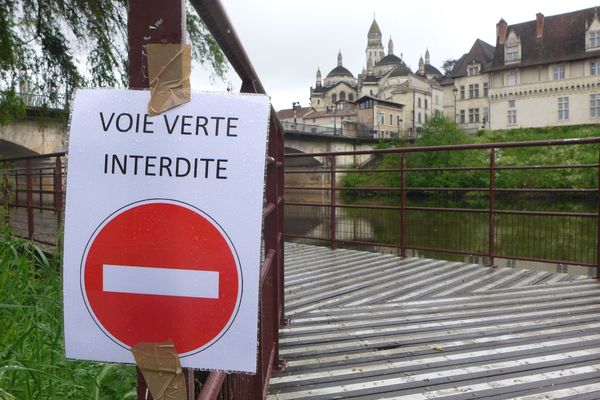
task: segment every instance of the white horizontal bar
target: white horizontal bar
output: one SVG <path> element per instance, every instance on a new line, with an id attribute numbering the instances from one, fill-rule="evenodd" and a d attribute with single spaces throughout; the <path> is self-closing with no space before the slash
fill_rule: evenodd
<path id="1" fill-rule="evenodd" d="M 108 292 L 187 297 L 217 299 L 219 295 L 219 272 L 198 270 L 118 265 L 103 264 L 103 291 Z"/>

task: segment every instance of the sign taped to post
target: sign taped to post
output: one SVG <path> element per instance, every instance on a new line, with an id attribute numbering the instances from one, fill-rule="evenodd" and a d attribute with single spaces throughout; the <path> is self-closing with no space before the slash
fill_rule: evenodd
<path id="1" fill-rule="evenodd" d="M 270 104 L 267 96 L 194 93 L 191 102 L 154 117 L 147 115 L 149 91 L 111 90 L 77 90 L 73 106 L 69 142 L 64 248 L 65 355 L 70 358 L 110 362 L 136 363 L 129 348 L 141 342 L 163 342 L 172 339 L 184 367 L 250 372 L 256 371 L 259 275 L 265 160 Z"/>

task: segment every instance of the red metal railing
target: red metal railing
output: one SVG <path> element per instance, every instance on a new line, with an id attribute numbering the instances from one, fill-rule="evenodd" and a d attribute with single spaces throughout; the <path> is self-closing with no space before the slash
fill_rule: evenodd
<path id="1" fill-rule="evenodd" d="M 13 231 L 18 235 L 48 246 L 57 246 L 57 233 L 62 217 L 64 198 L 64 163 L 65 153 L 54 153 L 50 154 L 24 157 L 7 158 L 2 160 L 2 190 L 3 196 L 2 203 L 7 213 L 7 221 L 11 222 Z"/>
<path id="2" fill-rule="evenodd" d="M 331 247 L 341 244 L 395 248 L 404 257 L 407 251 L 452 254 L 483 257 L 487 265 L 494 265 L 497 258 L 592 267 L 600 277 L 600 231 L 598 202 L 600 163 L 561 164 L 559 159 L 543 165 L 513 165 L 498 159 L 497 153 L 544 146 L 548 148 L 575 146 L 593 146 L 596 152 L 600 138 L 427 147 L 410 147 L 368 151 L 285 154 L 289 166 L 286 170 L 286 234 L 287 238 L 328 242 Z M 506 178 L 515 172 L 532 174 L 561 170 L 567 178 L 575 171 L 586 171 L 591 187 L 578 187 L 566 185 L 559 187 L 530 187 L 523 185 L 508 186 Z M 442 166 L 410 165 L 416 155 L 461 153 L 479 152 L 481 160 L 486 153 L 487 162 L 476 165 L 448 165 Z M 593 205 L 587 210 L 537 210 L 528 205 L 519 209 L 510 203 L 511 196 L 526 196 L 527 201 L 554 205 L 558 196 L 584 198 L 584 203 Z M 435 184 L 437 174 L 478 174 L 481 187 L 458 187 Z M 373 162 L 364 168 L 340 167 L 341 160 L 384 156 L 398 158 L 394 166 L 373 167 Z M 432 185 L 410 186 L 410 178 L 426 173 Z M 369 179 L 362 179 L 358 185 L 340 183 L 348 173 L 357 176 L 368 174 Z M 465 195 L 476 199 L 479 206 L 465 207 Z M 379 177 L 384 174 L 395 184 L 382 185 Z M 314 167 L 315 160 L 326 160 L 321 167 Z M 302 220 L 302 227 L 295 226 L 294 221 Z M 501 174 L 502 184 L 497 183 Z"/>

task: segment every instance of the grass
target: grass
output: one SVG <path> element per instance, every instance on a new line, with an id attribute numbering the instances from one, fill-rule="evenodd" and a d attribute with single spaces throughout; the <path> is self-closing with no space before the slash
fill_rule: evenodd
<path id="1" fill-rule="evenodd" d="M 65 359 L 64 353 L 61 260 L 59 253 L 49 258 L 34 243 L 16 237 L 6 228 L 0 237 L 0 400 L 20 399 L 120 399 L 135 398 L 135 369 L 131 366 L 72 361 Z"/>

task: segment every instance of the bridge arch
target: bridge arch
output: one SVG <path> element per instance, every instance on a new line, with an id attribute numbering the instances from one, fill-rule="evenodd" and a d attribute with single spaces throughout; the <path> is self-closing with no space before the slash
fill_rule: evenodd
<path id="1" fill-rule="evenodd" d="M 14 120 L 6 125 L 0 126 L 0 142 L 3 146 L 0 149 L 0 154 L 4 157 L 14 157 L 23 155 L 42 154 L 47 154 L 65 151 L 66 147 L 67 126 L 63 121 L 56 118 L 37 116 L 33 115 L 28 112 L 27 118 L 20 120 Z"/>

